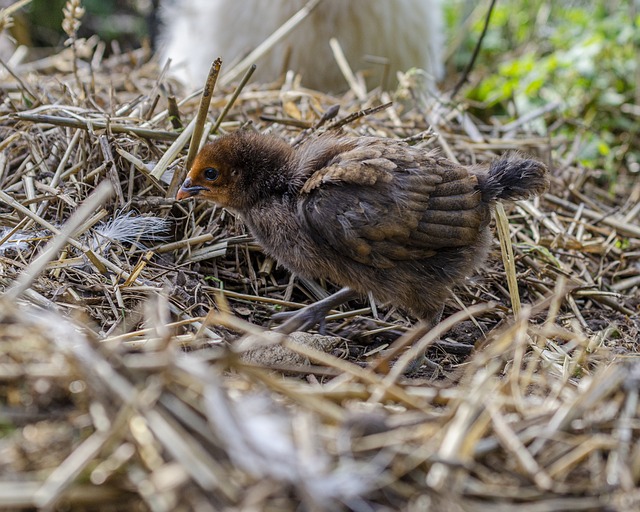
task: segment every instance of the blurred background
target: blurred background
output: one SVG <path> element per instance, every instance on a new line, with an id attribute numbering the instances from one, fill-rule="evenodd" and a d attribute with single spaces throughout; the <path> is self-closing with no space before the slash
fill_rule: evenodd
<path id="1" fill-rule="evenodd" d="M 496 2 L 481 51 L 459 99 L 466 98 L 473 114 L 486 121 L 497 115 L 503 121 L 518 118 L 542 108 L 549 108 L 551 115 L 537 116 L 538 133 L 563 138 L 574 145 L 580 164 L 604 170 L 603 179 L 614 179 L 619 171 L 637 173 L 640 169 L 640 0 L 578 0 L 559 2 L 544 0 L 504 0 Z M 159 0 L 86 0 L 82 3 L 86 10 L 79 32 L 79 38 L 97 34 L 106 41 L 110 52 L 120 52 L 144 45 L 155 48 L 159 26 L 157 14 Z M 445 57 L 446 73 L 439 90 L 446 91 L 452 88 L 469 62 L 484 25 L 490 1 L 451 0 L 444 4 L 447 38 Z M 61 29 L 63 0 L 34 0 L 17 14 L 9 32 L 18 44 L 29 46 L 35 56 L 61 48 L 67 36 Z M 1 0 L 4 7 L 14 2 L 10 0 Z"/>
<path id="2" fill-rule="evenodd" d="M 80 37 L 88 37 L 96 33 L 103 40 L 116 43 L 124 50 L 138 47 L 146 40 L 151 41 L 155 36 L 154 30 L 157 25 L 155 18 L 158 0 L 84 0 L 82 4 L 86 10 L 79 33 Z M 34 48 L 60 48 L 67 37 L 61 27 L 63 16 L 62 10 L 67 0 L 33 0 L 14 16 L 14 26 L 9 29 L 10 34 L 16 39 L 17 43 Z M 0 5 L 5 8 L 14 3 L 14 0 L 1 0 Z"/>

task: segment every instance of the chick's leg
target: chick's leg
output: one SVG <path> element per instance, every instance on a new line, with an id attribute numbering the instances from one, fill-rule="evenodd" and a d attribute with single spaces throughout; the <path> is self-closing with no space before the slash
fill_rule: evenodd
<path id="1" fill-rule="evenodd" d="M 440 374 L 442 368 L 439 364 L 432 361 L 426 357 L 425 351 L 415 358 L 417 359 L 412 360 L 404 371 L 405 375 L 410 375 L 418 371 L 423 366 L 430 368 L 434 373 L 436 377 Z M 425 335 L 441 321 L 444 309 L 444 303 L 434 315 L 428 315 L 425 319 L 425 325 L 420 334 L 420 338 Z M 440 341 L 439 340 L 435 340 L 434 344 Z"/>
<path id="2" fill-rule="evenodd" d="M 344 288 L 326 298 L 309 305 L 295 312 L 288 312 L 278 313 L 272 316 L 272 319 L 279 320 L 287 320 L 282 324 L 275 330 L 285 334 L 289 334 L 295 331 L 306 330 L 320 323 L 322 332 L 326 317 L 330 310 L 343 303 L 358 296 L 357 292 L 354 291 L 349 288 Z"/>

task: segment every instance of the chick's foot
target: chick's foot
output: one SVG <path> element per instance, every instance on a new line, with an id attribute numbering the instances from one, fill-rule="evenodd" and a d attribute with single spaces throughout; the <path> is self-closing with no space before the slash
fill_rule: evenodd
<path id="1" fill-rule="evenodd" d="M 420 371 L 423 366 L 427 368 L 431 371 L 431 379 L 436 380 L 441 374 L 445 373 L 443 367 L 439 364 L 432 361 L 425 356 L 427 355 L 421 355 L 414 359 L 409 363 L 404 371 L 404 375 L 408 377 L 412 377 Z"/>
<path id="2" fill-rule="evenodd" d="M 432 379 L 438 378 L 444 371 L 441 365 L 428 359 L 426 355 L 426 347 L 417 357 L 410 362 L 404 371 L 405 376 L 411 376 L 418 372 L 423 365 L 432 371 Z M 435 327 L 441 321 L 444 310 L 444 303 L 434 314 L 425 314 L 425 326 L 420 330 L 418 330 L 419 335 L 418 339 L 425 335 Z M 441 339 L 437 338 L 431 345 L 435 344 Z"/>
<path id="3" fill-rule="evenodd" d="M 317 325 L 320 326 L 319 332 L 324 335 L 326 317 L 330 310 L 359 295 L 349 288 L 344 288 L 326 298 L 309 305 L 297 311 L 291 312 L 283 312 L 272 315 L 272 319 L 277 320 L 285 320 L 285 322 L 274 330 L 281 333 L 288 334 L 297 331 L 305 331 Z"/>

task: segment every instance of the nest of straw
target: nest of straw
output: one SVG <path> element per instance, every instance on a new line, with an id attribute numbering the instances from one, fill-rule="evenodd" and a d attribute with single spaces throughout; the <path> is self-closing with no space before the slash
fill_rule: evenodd
<path id="1" fill-rule="evenodd" d="M 293 141 L 318 128 L 406 139 L 466 163 L 488 161 L 504 151 L 519 150 L 545 160 L 553 171 L 552 188 L 540 201 L 518 203 L 497 217 L 504 244 L 496 242 L 489 263 L 454 294 L 441 324 L 421 340 L 412 340 L 412 320 L 397 310 L 365 300 L 338 311 L 328 319 L 329 338 L 292 339 L 264 333 L 273 311 L 299 307 L 334 290 L 334 284 L 298 280 L 264 255 L 235 216 L 204 202 L 175 203 L 172 191 L 187 159 L 187 146 L 198 108 L 198 96 L 188 97 L 166 78 L 143 50 L 103 58 L 102 43 L 89 39 L 47 59 L 5 69 L 1 80 L 0 141 L 0 283 L 2 290 L 0 321 L 0 508 L 171 510 L 487 510 L 621 510 L 640 507 L 639 367 L 633 360 L 638 332 L 639 185 L 624 175 L 606 189 L 600 171 L 579 167 L 572 141 L 552 139 L 533 130 L 535 115 L 503 125 L 498 118 L 486 125 L 468 113 L 465 105 L 424 95 L 419 74 L 408 74 L 395 97 L 375 90 L 360 99 L 351 91 L 335 97 L 301 88 L 293 74 L 280 83 L 217 87 L 211 94 L 210 115 L 199 125 L 208 136 L 249 123 Z M 392 350 L 398 332 L 409 331 L 400 339 L 422 348 L 444 371 L 408 379 L 400 371 L 412 354 Z M 125 238 L 116 225 L 124 218 L 136 224 Z"/>

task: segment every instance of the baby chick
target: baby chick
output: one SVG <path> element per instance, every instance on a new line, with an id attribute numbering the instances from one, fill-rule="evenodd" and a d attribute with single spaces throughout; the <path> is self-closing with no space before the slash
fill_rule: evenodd
<path id="1" fill-rule="evenodd" d="M 345 287 L 340 292 L 299 312 L 280 329 L 286 333 L 322 321 L 329 309 L 353 296 L 371 292 L 378 300 L 398 305 L 431 324 L 438 321 L 445 301 L 452 287 L 459 283 L 484 261 L 491 241 L 489 225 L 492 206 L 496 201 L 528 198 L 542 193 L 549 185 L 548 172 L 544 164 L 534 160 L 511 156 L 499 159 L 487 166 L 465 167 L 440 156 L 435 152 L 416 148 L 397 140 L 367 137 L 354 138 L 323 134 L 310 139 L 296 149 L 277 137 L 239 130 L 206 145 L 196 157 L 188 175 L 177 195 L 178 200 L 193 196 L 209 200 L 239 214 L 267 253 L 293 272 L 308 278 L 326 278 Z"/>

